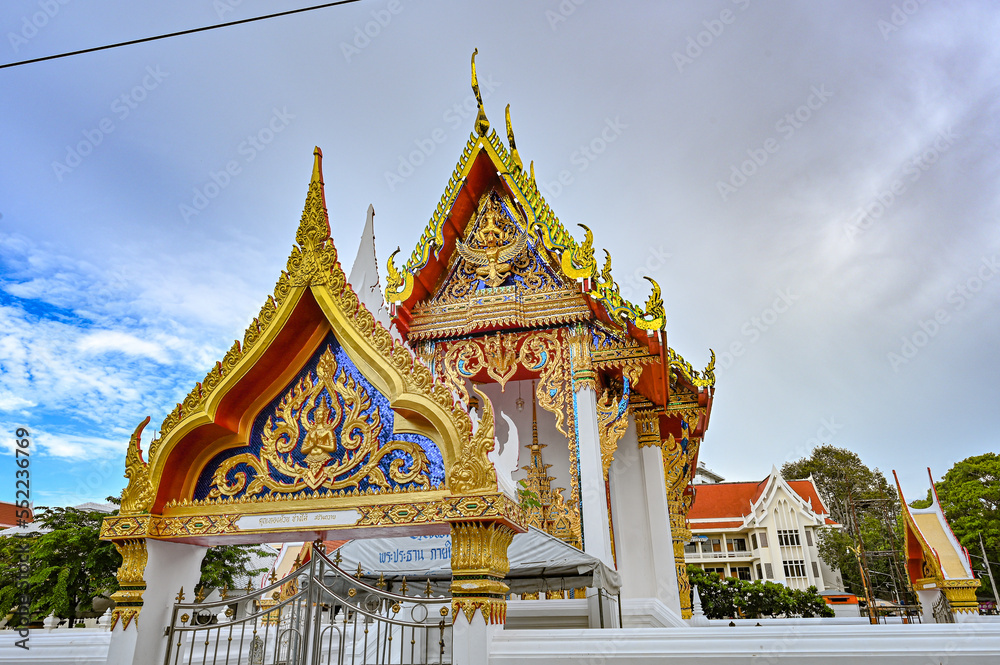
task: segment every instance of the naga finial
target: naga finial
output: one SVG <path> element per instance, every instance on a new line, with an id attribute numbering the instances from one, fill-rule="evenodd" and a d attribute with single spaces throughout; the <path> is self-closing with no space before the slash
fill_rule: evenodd
<path id="1" fill-rule="evenodd" d="M 386 267 L 387 271 L 385 292 L 387 301 L 392 303 L 394 299 L 389 296 L 397 294 L 403 283 L 403 279 L 395 265 L 394 258 L 400 251 L 399 246 L 390 255 L 387 260 Z"/>
<path id="2" fill-rule="evenodd" d="M 645 312 L 635 322 L 637 327 L 648 330 L 660 330 L 664 329 L 665 323 L 665 310 L 660 287 L 654 279 L 647 276 L 643 277 L 652 284 L 652 291 L 645 305 Z"/>
<path id="3" fill-rule="evenodd" d="M 610 252 L 605 248 L 605 262 L 600 274 L 602 285 L 609 288 L 614 292 L 618 292 L 618 287 L 613 278 L 612 273 L 612 258 Z"/>
<path id="4" fill-rule="evenodd" d="M 144 428 L 150 421 L 148 415 L 137 427 L 132 436 L 126 453 L 125 470 L 125 477 L 130 481 L 122 493 L 120 514 L 129 515 L 147 513 L 151 507 L 154 499 L 154 492 L 149 478 L 148 465 L 142 458 L 140 444 L 141 434 Z"/>
<path id="5" fill-rule="evenodd" d="M 514 167 L 517 171 L 523 171 L 523 163 L 517 151 L 510 116 L 510 104 L 507 104 L 505 111 L 506 129 L 507 131 L 508 141 L 511 151 L 511 160 Z"/>
<path id="6" fill-rule="evenodd" d="M 480 92 L 476 70 L 475 58 L 478 53 L 478 47 L 473 51 L 471 63 L 472 77 L 472 88 L 478 104 L 478 114 L 475 124 L 475 128 L 478 135 L 484 137 L 487 135 L 490 125 L 485 113 L 482 97 Z"/>

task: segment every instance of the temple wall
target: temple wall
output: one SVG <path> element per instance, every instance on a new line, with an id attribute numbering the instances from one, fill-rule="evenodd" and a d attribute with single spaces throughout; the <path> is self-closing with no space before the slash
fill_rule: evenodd
<path id="1" fill-rule="evenodd" d="M 849 625 L 766 625 L 760 626 L 594 630 L 501 630 L 493 640 L 490 665 L 521 665 L 526 662 L 569 664 L 616 663 L 635 665 L 706 663 L 729 665 L 773 664 L 788 665 L 847 665 L 874 663 L 882 665 L 911 665 L 915 663 L 947 663 L 951 665 L 983 665 L 996 662 L 1000 653 L 1000 623 L 977 623 L 973 624 Z"/>

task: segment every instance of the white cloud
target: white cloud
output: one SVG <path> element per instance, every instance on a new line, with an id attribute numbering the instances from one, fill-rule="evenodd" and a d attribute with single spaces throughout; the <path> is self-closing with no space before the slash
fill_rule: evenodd
<path id="1" fill-rule="evenodd" d="M 122 439 L 112 439 L 90 436 L 83 436 L 46 432 L 37 432 L 34 442 L 38 447 L 39 452 L 55 457 L 72 460 L 92 460 L 107 458 L 122 459 L 129 440 L 127 436 Z"/>
<path id="2" fill-rule="evenodd" d="M 30 401 L 6 391 L 0 391 L 0 411 L 15 411 L 36 406 L 36 402 Z"/>
<path id="3" fill-rule="evenodd" d="M 158 343 L 140 339 L 133 335 L 118 331 L 101 330 L 86 334 L 77 343 L 77 348 L 84 353 L 96 355 L 112 352 L 118 352 L 126 355 L 147 357 L 159 363 L 168 364 L 170 359 L 163 348 Z"/>

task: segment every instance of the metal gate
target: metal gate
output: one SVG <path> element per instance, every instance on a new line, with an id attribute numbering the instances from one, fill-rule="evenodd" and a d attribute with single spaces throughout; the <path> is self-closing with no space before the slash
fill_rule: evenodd
<path id="1" fill-rule="evenodd" d="M 423 597 L 407 595 L 410 586 L 421 590 L 418 583 L 403 580 L 398 593 L 387 590 L 381 575 L 378 582 L 364 581 L 360 567 L 354 574 L 340 568 L 339 554 L 332 560 L 315 546 L 310 560 L 281 580 L 273 581 L 268 587 L 212 602 L 185 603 L 181 594 L 170 617 L 165 665 L 262 665 L 425 664 L 450 662 L 451 639 L 450 596 L 434 596 L 429 581 L 423 589 Z"/>
<path id="2" fill-rule="evenodd" d="M 936 623 L 955 623 L 955 620 L 950 603 L 942 591 L 932 608 L 932 613 Z"/>

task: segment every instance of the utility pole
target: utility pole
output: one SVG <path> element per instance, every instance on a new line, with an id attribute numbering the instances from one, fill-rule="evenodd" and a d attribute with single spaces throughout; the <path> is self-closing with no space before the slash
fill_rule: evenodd
<path id="1" fill-rule="evenodd" d="M 981 549 L 983 556 L 984 564 L 988 573 L 996 602 L 998 610 L 1000 610 L 1000 591 L 998 591 L 993 575 L 989 560 L 984 546 L 981 533 L 980 532 L 979 538 Z"/>

